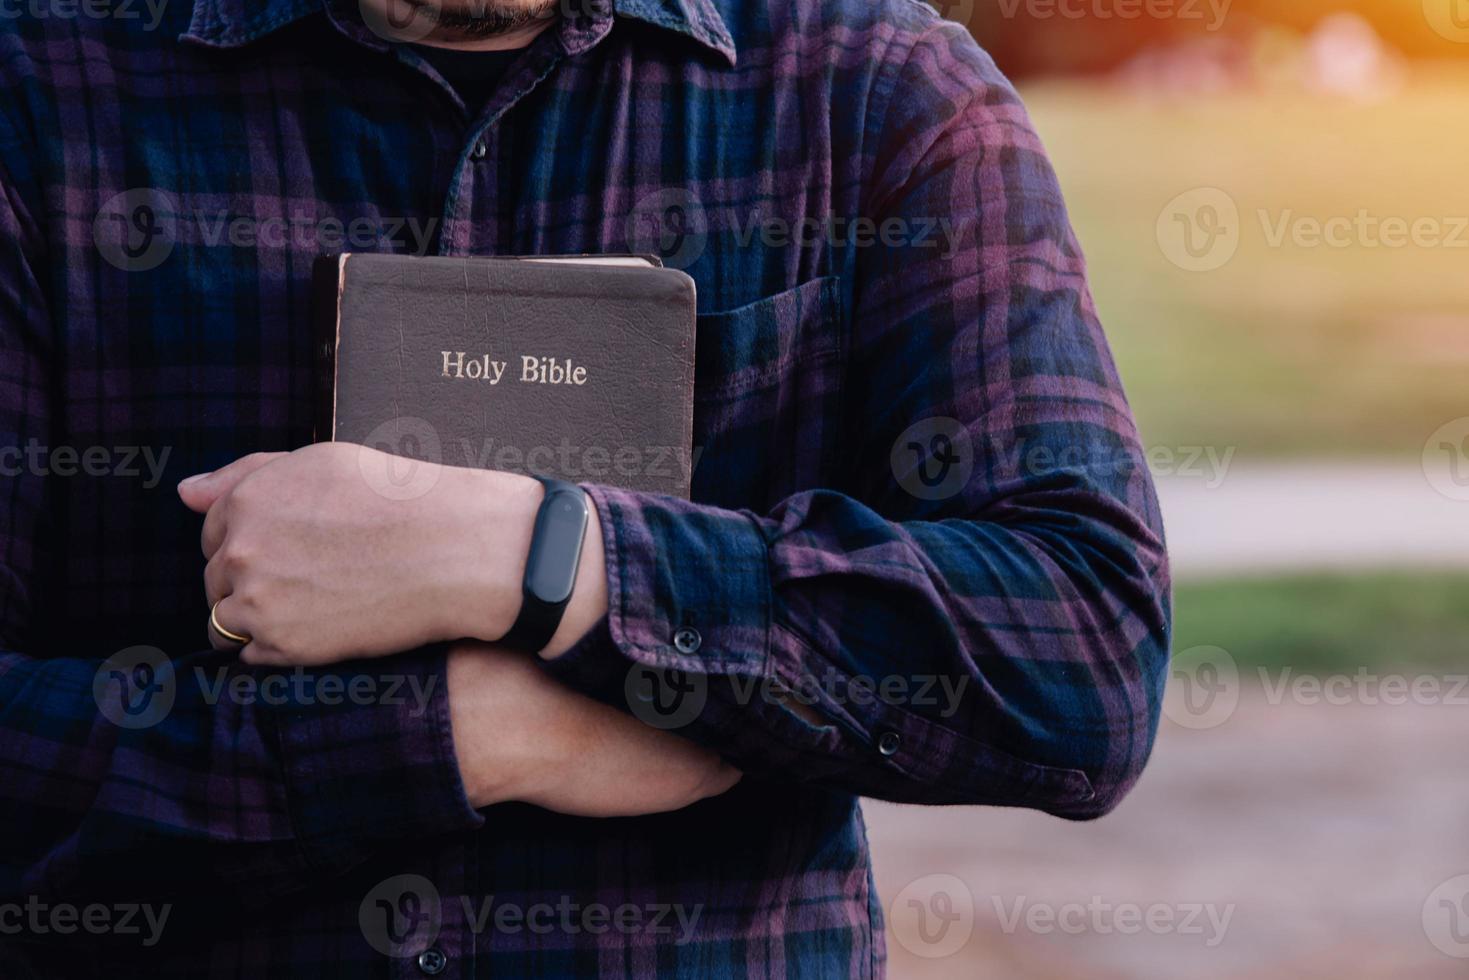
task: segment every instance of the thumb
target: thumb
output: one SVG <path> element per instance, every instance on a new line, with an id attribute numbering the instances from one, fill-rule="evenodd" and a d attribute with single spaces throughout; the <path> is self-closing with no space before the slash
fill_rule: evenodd
<path id="1" fill-rule="evenodd" d="M 226 494 L 243 479 L 263 466 L 288 454 L 282 452 L 248 454 L 217 470 L 194 475 L 182 481 L 176 488 L 184 504 L 197 513 L 205 513 L 218 499 Z"/>

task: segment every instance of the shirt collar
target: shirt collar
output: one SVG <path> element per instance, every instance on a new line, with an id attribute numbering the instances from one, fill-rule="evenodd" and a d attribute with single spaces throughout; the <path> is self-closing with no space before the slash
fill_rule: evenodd
<path id="1" fill-rule="evenodd" d="M 724 56 L 732 66 L 736 61 L 735 44 L 713 0 L 613 0 L 613 5 L 618 15 L 642 20 L 691 37 L 707 48 Z"/>
<path id="2" fill-rule="evenodd" d="M 233 48 L 248 44 L 323 8 L 323 0 L 195 0 L 190 26 L 180 39 L 220 48 Z M 713 0 L 610 0 L 616 16 L 640 20 L 687 36 L 708 49 L 721 55 L 732 65 L 737 61 L 734 42 Z"/>

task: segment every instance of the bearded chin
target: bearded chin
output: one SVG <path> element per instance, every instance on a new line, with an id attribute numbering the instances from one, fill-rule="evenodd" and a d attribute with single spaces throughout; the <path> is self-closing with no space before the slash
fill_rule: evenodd
<path id="1" fill-rule="evenodd" d="M 557 8 L 557 0 L 468 0 L 447 8 L 431 2 L 421 4 L 419 8 L 423 14 L 433 18 L 440 31 L 468 38 L 489 38 L 512 32 L 554 15 Z"/>

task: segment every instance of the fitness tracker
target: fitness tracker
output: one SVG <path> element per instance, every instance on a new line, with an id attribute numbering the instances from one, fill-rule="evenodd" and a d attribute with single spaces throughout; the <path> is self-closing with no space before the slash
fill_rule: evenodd
<path id="1" fill-rule="evenodd" d="M 549 644 L 559 625 L 574 588 L 585 534 L 589 521 L 589 504 L 586 493 L 574 484 L 550 478 L 536 477 L 545 487 L 545 494 L 537 513 L 522 586 L 523 604 L 514 625 L 499 642 L 526 651 L 539 652 Z"/>

